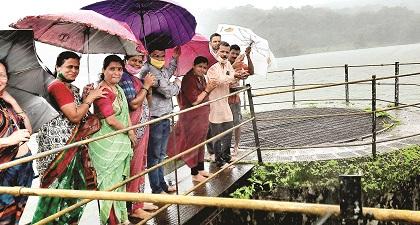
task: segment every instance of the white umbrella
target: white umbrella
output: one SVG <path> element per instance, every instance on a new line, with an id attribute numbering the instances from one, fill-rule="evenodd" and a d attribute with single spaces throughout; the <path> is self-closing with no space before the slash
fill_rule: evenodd
<path id="1" fill-rule="evenodd" d="M 269 68 L 274 57 L 272 53 L 269 48 L 269 45 L 267 40 L 257 35 L 251 30 L 247 28 L 234 25 L 223 24 L 219 24 L 216 32 L 222 36 L 222 40 L 227 42 L 232 45 L 232 44 L 236 44 L 240 46 L 241 50 L 245 50 L 249 46 L 251 46 L 251 58 L 254 66 L 254 70 L 255 74 L 261 74 L 266 75 Z"/>

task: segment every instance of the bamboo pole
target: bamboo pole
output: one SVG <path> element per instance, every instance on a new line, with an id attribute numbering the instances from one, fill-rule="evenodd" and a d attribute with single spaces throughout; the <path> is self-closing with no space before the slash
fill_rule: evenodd
<path id="1" fill-rule="evenodd" d="M 127 131 L 149 125 L 162 120 L 171 118 L 171 117 L 190 111 L 209 104 L 216 101 L 247 91 L 249 88 L 246 87 L 242 89 L 235 92 L 230 93 L 230 94 L 201 104 L 173 113 L 151 120 L 145 123 L 135 125 L 119 130 L 100 136 L 93 138 L 91 138 L 77 142 L 47 151 L 30 156 L 11 161 L 6 163 L 0 164 L 0 170 L 2 170 L 21 164 L 45 157 L 49 155 L 61 152 L 68 149 L 86 144 L 118 134 L 127 132 Z"/>
<path id="2" fill-rule="evenodd" d="M 105 191 L 112 191 L 124 185 L 133 180 L 145 175 L 146 174 L 155 169 L 173 161 L 189 153 L 206 144 L 223 136 L 237 128 L 255 119 L 254 117 L 241 123 L 203 142 L 181 153 L 158 164 L 152 167 L 147 169 L 140 173 L 112 186 L 112 187 Z M 41 220 L 34 224 L 35 225 L 46 224 L 67 213 L 75 209 L 88 203 L 93 200 L 85 199 L 75 204 L 63 209 L 60 211 Z"/>
<path id="3" fill-rule="evenodd" d="M 289 212 L 316 215 L 324 215 L 328 213 L 333 213 L 337 217 L 340 213 L 340 209 L 338 205 L 303 203 L 263 200 L 237 199 L 229 198 L 194 196 L 165 195 L 157 194 L 132 193 L 116 192 L 111 193 L 104 191 L 89 191 L 54 189 L 26 188 L 20 187 L 0 187 L 0 192 L 18 196 L 38 196 L 53 197 L 76 198 L 122 201 L 142 202 L 165 203 L 170 204 L 191 205 L 228 208 L 245 209 L 258 210 L 274 212 Z M 363 211 L 365 215 L 370 214 L 375 220 L 386 221 L 404 221 L 412 223 L 420 223 L 420 211 L 401 210 L 373 208 L 364 207 Z"/>

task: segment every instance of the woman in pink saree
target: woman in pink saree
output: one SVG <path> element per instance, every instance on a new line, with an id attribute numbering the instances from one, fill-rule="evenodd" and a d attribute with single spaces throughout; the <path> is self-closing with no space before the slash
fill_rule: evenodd
<path id="1" fill-rule="evenodd" d="M 167 153 L 171 157 L 184 151 L 206 140 L 209 124 L 209 114 L 210 110 L 209 105 L 207 105 L 179 115 L 179 119 L 170 135 L 168 143 L 168 149 Z M 204 76 L 206 74 L 208 66 L 208 59 L 202 56 L 198 56 L 194 61 L 193 68 L 183 77 L 181 85 L 181 91 L 178 97 L 178 103 L 181 110 L 197 105 L 206 101 L 208 101 L 208 95 L 216 86 L 216 84 L 210 80 L 208 84 Z M 192 180 L 198 182 L 202 181 L 211 174 L 204 170 L 204 146 L 202 146 L 192 152 L 182 157 L 185 162 L 191 169 Z"/>
<path id="2" fill-rule="evenodd" d="M 133 125 L 144 123 L 149 120 L 149 108 L 150 98 L 152 91 L 151 87 L 155 81 L 155 77 L 153 75 L 149 74 L 145 77 L 143 81 L 136 77 L 142 66 L 143 60 L 143 53 L 138 55 L 127 55 L 125 58 L 125 69 L 119 84 L 122 89 L 123 89 L 126 96 L 130 111 L 130 118 Z M 147 150 L 149 135 L 149 126 L 146 126 L 135 129 L 135 134 L 137 138 L 137 143 L 133 148 L 133 157 L 131 161 L 130 176 L 136 175 L 142 172 L 146 167 L 147 155 Z M 131 204 L 131 216 L 143 219 L 150 215 L 150 214 L 144 210 L 153 210 L 158 208 L 151 203 L 145 204 L 142 202 L 137 202 Z M 144 192 L 144 176 L 141 177 L 130 182 L 127 187 L 127 191 L 130 192 L 140 193 Z"/>

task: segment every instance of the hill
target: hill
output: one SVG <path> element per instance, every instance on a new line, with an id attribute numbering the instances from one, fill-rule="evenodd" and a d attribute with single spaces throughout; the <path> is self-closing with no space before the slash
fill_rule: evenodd
<path id="1" fill-rule="evenodd" d="M 334 10 L 330 8 L 306 6 L 301 8 L 274 8 L 270 10 L 257 9 L 252 6 L 244 6 L 223 10 L 214 10 L 200 11 L 198 19 L 198 32 L 209 35 L 215 31 L 218 23 L 234 24 L 251 28 L 256 33 L 269 40 L 270 46 L 276 57 L 290 56 L 330 51 L 357 49 L 418 43 L 420 39 L 420 14 L 413 10 L 403 7 L 377 7 L 372 5 L 364 10 L 355 8 L 350 9 L 344 8 Z"/>

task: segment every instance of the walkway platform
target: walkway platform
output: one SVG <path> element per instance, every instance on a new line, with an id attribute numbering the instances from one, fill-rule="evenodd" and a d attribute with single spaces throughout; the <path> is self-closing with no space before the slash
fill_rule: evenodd
<path id="1" fill-rule="evenodd" d="M 253 167 L 253 164 L 238 164 L 232 169 L 225 170 L 190 194 L 198 196 L 227 197 L 228 193 L 232 192 L 241 186 L 249 176 Z M 178 208 L 176 205 L 172 205 L 160 213 L 154 218 L 147 222 L 147 224 L 172 225 L 179 224 L 195 224 L 206 219 L 210 213 L 216 209 L 184 205 L 179 206 L 180 217 L 181 221 L 178 224 L 178 216 L 177 212 Z M 86 206 L 81 220 L 79 224 L 84 225 L 99 225 L 99 214 L 97 201 L 92 201 Z M 198 183 L 193 182 L 190 175 L 190 170 L 188 166 L 184 165 L 178 169 L 178 176 L 179 194 L 181 195 L 189 190 Z M 19 224 L 29 224 L 35 211 L 39 197 L 31 196 L 28 202 L 21 220 Z M 214 163 L 209 163 L 205 162 L 205 170 L 215 173 L 218 169 Z M 166 180 L 174 182 L 175 180 L 175 174 L 173 172 L 165 176 Z M 146 178 L 145 193 L 151 193 L 150 187 L 147 179 Z M 35 179 L 33 183 L 32 187 L 37 188 L 39 187 L 39 179 Z M 134 225 L 141 221 L 131 217 L 130 220 Z"/>
<path id="2" fill-rule="evenodd" d="M 249 176 L 253 165 L 249 164 L 238 164 L 232 169 L 227 169 L 191 193 L 192 196 L 197 196 L 228 197 L 227 195 L 238 188 Z M 160 213 L 154 218 L 146 223 L 151 225 L 154 224 L 164 225 L 168 224 L 197 224 L 206 219 L 211 212 L 216 209 L 185 205 L 172 205 Z M 181 195 L 189 190 L 198 183 L 192 181 L 189 167 L 185 165 L 178 169 L 178 176 L 179 194 Z M 214 163 L 205 163 L 206 170 L 215 173 L 218 169 Z M 175 179 L 175 175 L 173 172 L 165 177 L 173 182 Z M 141 221 L 133 218 L 131 223 L 136 223 Z M 145 187 L 149 187 L 147 183 Z M 146 193 L 150 191 L 146 189 Z M 178 209 L 179 211 L 179 218 L 178 215 Z"/>

